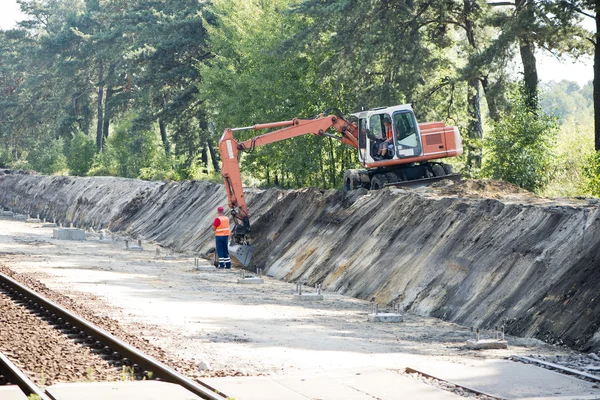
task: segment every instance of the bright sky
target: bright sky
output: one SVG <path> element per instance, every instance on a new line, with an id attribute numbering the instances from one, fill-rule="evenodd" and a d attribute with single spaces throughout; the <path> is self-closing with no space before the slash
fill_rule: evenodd
<path id="1" fill-rule="evenodd" d="M 543 82 L 547 82 L 552 80 L 559 81 L 564 79 L 568 80 L 575 81 L 582 85 L 593 79 L 593 62 L 591 57 L 586 60 L 581 60 L 576 63 L 568 61 L 559 61 L 554 57 L 546 52 L 538 52 L 537 55 L 539 79 Z M 14 27 L 17 21 L 23 18 L 16 0 L 0 0 L 3 3 L 0 6 L 0 28 L 7 29 Z M 585 19 L 589 21 L 584 21 L 584 25 L 591 29 L 593 28 L 593 22 L 587 18 Z"/>

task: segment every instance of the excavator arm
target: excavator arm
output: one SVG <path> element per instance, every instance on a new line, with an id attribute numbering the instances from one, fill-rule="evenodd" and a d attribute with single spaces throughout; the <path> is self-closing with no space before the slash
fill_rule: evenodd
<path id="1" fill-rule="evenodd" d="M 235 225 L 232 234 L 234 243 L 247 244 L 246 236 L 250 230 L 249 213 L 244 194 L 239 164 L 239 155 L 241 151 L 251 151 L 257 147 L 308 134 L 333 137 L 348 145 L 358 148 L 358 131 L 356 125 L 345 120 L 339 112 L 333 115 L 320 115 L 312 119 L 294 119 L 286 121 L 262 124 L 239 128 L 227 128 L 219 142 L 219 150 L 222 161 L 222 172 L 229 204 Z M 252 138 L 242 142 L 237 141 L 234 136 L 235 132 L 246 130 L 259 130 L 281 128 Z M 329 128 L 334 128 L 341 136 L 333 134 L 327 132 Z"/>

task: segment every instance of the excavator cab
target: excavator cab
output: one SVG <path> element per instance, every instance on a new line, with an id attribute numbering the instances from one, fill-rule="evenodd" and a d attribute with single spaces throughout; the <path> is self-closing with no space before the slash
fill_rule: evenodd
<path id="1" fill-rule="evenodd" d="M 419 126 L 410 105 L 402 105 L 400 106 L 378 108 L 354 114 L 351 114 L 358 120 L 359 136 L 359 159 L 361 163 L 366 164 L 382 160 L 378 155 L 381 143 L 385 142 L 386 136 L 385 120 L 392 121 L 393 141 L 389 146 L 383 157 L 383 160 L 397 160 L 403 158 L 421 156 L 422 150 Z"/>

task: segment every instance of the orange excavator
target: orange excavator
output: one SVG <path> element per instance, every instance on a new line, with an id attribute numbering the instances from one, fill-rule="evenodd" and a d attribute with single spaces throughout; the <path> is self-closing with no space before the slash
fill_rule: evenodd
<path id="1" fill-rule="evenodd" d="M 238 128 L 226 128 L 219 143 L 219 150 L 222 161 L 222 174 L 234 224 L 232 231 L 230 250 L 243 265 L 248 265 L 253 251 L 248 240 L 250 229 L 250 215 L 244 196 L 239 164 L 239 152 L 250 151 L 257 147 L 307 134 L 331 137 L 357 149 L 359 161 L 363 168 L 345 171 L 343 189 L 348 191 L 360 188 L 378 190 L 388 186 L 422 186 L 441 179 L 455 179 L 459 176 L 452 173 L 451 166 L 433 160 L 462 155 L 463 148 L 458 128 L 441 122 L 417 123 L 414 113 L 410 104 L 366 110 L 353 114 L 348 120 L 337 110 L 326 112 L 310 119 L 297 119 Z M 260 130 L 278 128 L 240 143 L 234 136 L 235 132 L 246 130 Z"/>

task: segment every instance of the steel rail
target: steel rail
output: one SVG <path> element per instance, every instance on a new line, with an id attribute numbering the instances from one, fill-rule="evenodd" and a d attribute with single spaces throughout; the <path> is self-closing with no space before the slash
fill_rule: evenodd
<path id="1" fill-rule="evenodd" d="M 559 371 L 563 373 L 575 376 L 579 378 L 585 378 L 596 382 L 600 382 L 600 376 L 595 375 L 582 371 L 567 367 L 557 364 L 537 359 L 530 357 L 514 355 L 510 357 L 511 359 L 525 363 L 533 363 L 554 369 Z"/>
<path id="2" fill-rule="evenodd" d="M 112 355 L 115 361 L 122 359 L 124 364 L 131 364 L 135 373 L 147 372 L 146 377 L 148 378 L 151 372 L 152 379 L 159 379 L 163 381 L 178 384 L 204 399 L 209 400 L 227 400 L 226 396 L 205 383 L 194 381 L 186 377 L 107 332 L 40 295 L 4 274 L 0 273 L 0 290 L 4 288 L 12 297 L 23 302 L 32 309 L 72 332 L 86 338 L 86 343 L 93 345 L 98 349 L 102 349 L 105 354 Z"/>
<path id="3" fill-rule="evenodd" d="M 42 400 L 51 400 L 48 396 L 44 394 L 43 390 L 37 386 L 16 366 L 7 358 L 4 354 L 0 353 L 0 375 L 2 375 L 8 383 L 17 385 L 26 396 L 37 395 Z"/>
<path id="4" fill-rule="evenodd" d="M 468 391 L 472 392 L 479 395 L 483 395 L 495 399 L 504 400 L 496 396 L 464 385 L 459 384 L 455 382 L 446 380 L 436 376 L 419 370 L 411 367 L 404 368 L 407 373 L 413 373 L 421 375 L 431 379 L 434 379 L 443 382 L 449 383 Z"/>

